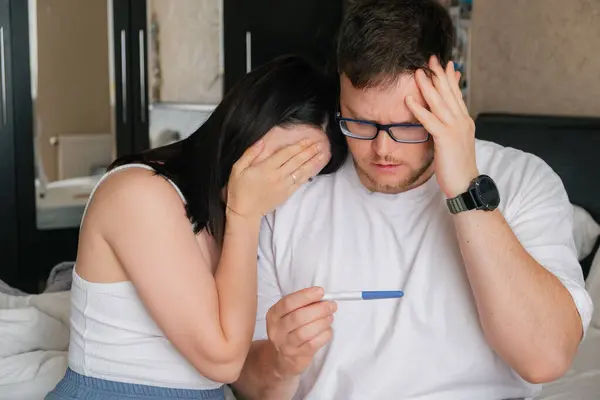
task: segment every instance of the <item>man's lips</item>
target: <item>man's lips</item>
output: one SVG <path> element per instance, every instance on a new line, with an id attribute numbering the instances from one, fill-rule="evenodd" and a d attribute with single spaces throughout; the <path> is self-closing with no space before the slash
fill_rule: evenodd
<path id="1" fill-rule="evenodd" d="M 376 168 L 383 171 L 392 171 L 400 167 L 403 164 L 385 164 L 373 163 L 372 165 Z"/>

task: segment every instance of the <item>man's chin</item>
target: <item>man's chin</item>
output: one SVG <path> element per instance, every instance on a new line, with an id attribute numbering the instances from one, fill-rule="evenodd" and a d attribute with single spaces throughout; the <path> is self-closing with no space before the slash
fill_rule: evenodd
<path id="1" fill-rule="evenodd" d="M 378 184 L 374 187 L 370 189 L 371 191 L 376 192 L 387 194 L 398 194 L 407 191 L 408 189 L 405 185 L 396 183 L 380 183 Z"/>
<path id="2" fill-rule="evenodd" d="M 369 190 L 376 192 L 386 193 L 391 194 L 395 194 L 400 193 L 406 191 L 405 183 L 406 179 L 402 176 L 397 176 L 393 177 L 385 176 L 383 177 L 375 175 L 370 175 L 370 181 Z"/>

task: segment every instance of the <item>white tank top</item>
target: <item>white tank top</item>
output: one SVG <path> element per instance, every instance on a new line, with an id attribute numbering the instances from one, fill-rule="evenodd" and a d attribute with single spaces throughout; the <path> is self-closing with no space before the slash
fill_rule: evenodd
<path id="1" fill-rule="evenodd" d="M 113 283 L 95 283 L 86 281 L 79 276 L 74 267 L 71 294 L 71 302 L 69 358 L 69 367 L 79 374 L 107 380 L 172 388 L 191 389 L 214 389 L 223 385 L 203 376 L 176 350 L 153 320 L 140 299 L 132 282 L 128 281 Z M 145 164 L 129 164 L 115 168 L 103 176 L 92 192 L 83 214 L 82 222 L 93 195 L 101 183 L 109 176 L 127 168 L 137 167 L 155 171 Z M 177 191 L 185 204 L 185 199 L 179 189 L 172 181 L 168 180 Z"/>

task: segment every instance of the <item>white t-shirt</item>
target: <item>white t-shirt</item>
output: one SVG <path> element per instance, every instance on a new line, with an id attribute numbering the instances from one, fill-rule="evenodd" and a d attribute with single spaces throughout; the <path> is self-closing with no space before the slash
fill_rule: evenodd
<path id="1" fill-rule="evenodd" d="M 316 284 L 328 291 L 403 290 L 405 295 L 402 299 L 347 302 L 339 302 L 333 325 L 334 336 L 330 344 L 317 353 L 312 364 L 303 375 L 295 399 L 352 400 L 454 400 L 532 398 L 542 387 L 527 383 L 492 351 L 485 340 L 455 234 L 452 219 L 435 177 L 416 189 L 396 195 L 370 193 L 360 182 L 350 158 L 337 173 L 319 177 L 299 190 L 290 200 L 263 220 L 259 253 L 259 304 L 255 340 L 266 339 L 265 313 L 280 297 Z M 586 291 L 572 236 L 572 210 L 561 180 L 542 160 L 530 154 L 484 141 L 477 141 L 476 148 L 479 171 L 495 179 L 501 195 L 500 209 L 520 241 L 532 256 L 560 279 L 573 296 L 586 330 L 592 313 L 592 303 Z"/>

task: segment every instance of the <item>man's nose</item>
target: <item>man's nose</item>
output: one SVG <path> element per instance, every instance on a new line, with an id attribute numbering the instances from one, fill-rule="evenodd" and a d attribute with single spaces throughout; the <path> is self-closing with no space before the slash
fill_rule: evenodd
<path id="1" fill-rule="evenodd" d="M 373 141 L 372 146 L 375 153 L 380 156 L 384 156 L 392 152 L 396 143 L 389 135 L 386 130 L 381 130 L 377 136 Z"/>

